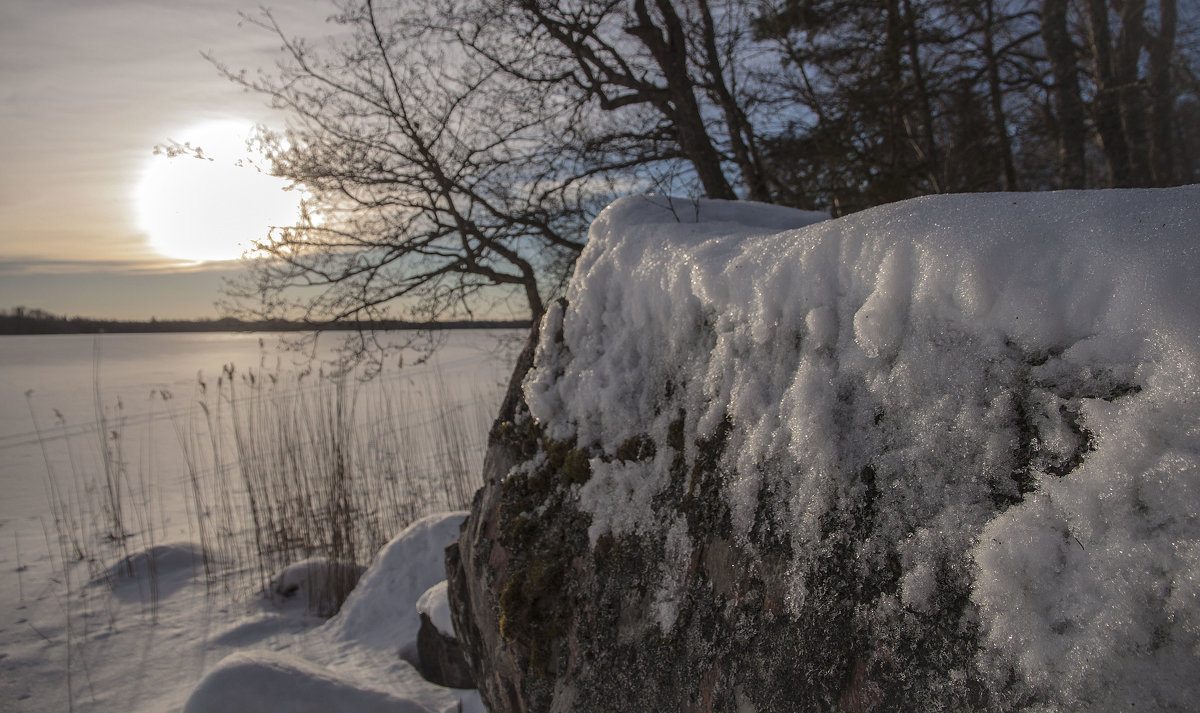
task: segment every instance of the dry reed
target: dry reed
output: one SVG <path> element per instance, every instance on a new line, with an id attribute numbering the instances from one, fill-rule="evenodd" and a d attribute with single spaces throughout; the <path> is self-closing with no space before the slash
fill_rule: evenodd
<path id="1" fill-rule="evenodd" d="M 156 389 L 150 396 L 159 416 L 143 420 L 149 440 L 155 421 L 169 420 L 178 447 L 188 531 L 201 547 L 201 574 L 210 591 L 274 593 L 272 578 L 297 561 L 323 562 L 325 566 L 307 568 L 313 578 L 305 588 L 311 605 L 327 616 L 338 608 L 373 555 L 410 522 L 432 512 L 466 508 L 478 486 L 487 431 L 501 396 L 501 379 L 469 389 L 433 369 L 413 378 L 406 371 L 386 372 L 365 383 L 346 373 L 241 370 L 230 364 L 214 382 L 198 378 L 194 397 L 183 404 L 167 389 Z M 103 407 L 95 375 L 97 468 L 78 455 L 65 422 L 59 424 L 71 466 L 70 488 L 65 488 L 41 434 L 60 565 L 68 583 L 72 563 L 86 562 L 91 582 L 113 575 L 102 562 L 130 562 L 130 550 L 145 552 L 150 574 L 144 598 L 155 612 L 159 596 L 153 551 L 167 520 L 162 504 L 163 478 L 147 447 L 134 468 L 127 462 L 124 406 Z"/>

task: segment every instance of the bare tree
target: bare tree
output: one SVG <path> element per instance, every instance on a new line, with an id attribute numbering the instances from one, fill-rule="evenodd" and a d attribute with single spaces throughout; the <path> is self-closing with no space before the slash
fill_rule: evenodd
<path id="1" fill-rule="evenodd" d="M 278 228 L 256 246 L 259 257 L 245 277 L 227 289 L 235 306 L 256 316 L 297 318 L 316 323 L 334 320 L 366 322 L 402 314 L 421 320 L 461 318 L 512 298 L 534 320 L 541 316 L 549 298 L 561 291 L 583 243 L 586 224 L 609 195 L 593 176 L 573 174 L 546 152 L 555 144 L 545 139 L 569 119 L 562 108 L 547 104 L 542 96 L 433 37 L 420 3 L 346 0 L 334 20 L 345 32 L 319 47 L 288 37 L 269 12 L 247 17 L 248 22 L 278 37 L 283 55 L 274 72 L 251 75 L 216 63 L 230 79 L 266 97 L 290 117 L 288 130 L 261 136 L 273 170 L 307 192 L 304 218 L 298 225 Z"/>
<path id="2" fill-rule="evenodd" d="M 541 0 L 480 0 L 474 3 L 445 3 L 444 21 L 456 28 L 458 40 L 477 57 L 527 85 L 553 88 L 560 100 L 576 108 L 586 119 L 577 123 L 576 143 L 598 168 L 683 164 L 707 197 L 730 199 L 740 196 L 762 201 L 771 201 L 771 179 L 762 160 L 752 109 L 756 100 L 746 61 L 754 43 L 750 29 L 751 4 L 738 0 L 578 0 L 554 3 Z"/>
<path id="3" fill-rule="evenodd" d="M 366 323 L 397 316 L 433 321 L 481 314 L 501 303 L 536 320 L 565 285 L 591 219 L 613 196 L 651 189 L 827 208 L 838 214 L 930 192 L 1081 187 L 1098 183 L 1084 168 L 1103 153 L 1118 185 L 1168 184 L 1194 174 L 1195 138 L 1184 118 L 1194 114 L 1198 86 L 1187 41 L 1195 14 L 1178 13 L 1175 0 L 985 0 L 338 0 L 337 36 L 316 45 L 288 37 L 267 11 L 246 20 L 279 39 L 283 54 L 274 71 L 254 75 L 217 65 L 232 80 L 267 97 L 291 118 L 286 130 L 261 136 L 273 170 L 307 192 L 305 218 L 264 238 L 247 277 L 228 288 L 237 315 Z"/>
<path id="4" fill-rule="evenodd" d="M 1084 107 L 1080 91 L 1076 52 L 1068 27 L 1068 0 L 1044 0 L 1042 12 L 1042 37 L 1052 71 L 1055 103 L 1057 108 L 1056 125 L 1057 143 L 1059 150 L 1059 170 L 1061 185 L 1066 188 L 1084 188 L 1086 180 L 1085 147 L 1086 136 Z"/>

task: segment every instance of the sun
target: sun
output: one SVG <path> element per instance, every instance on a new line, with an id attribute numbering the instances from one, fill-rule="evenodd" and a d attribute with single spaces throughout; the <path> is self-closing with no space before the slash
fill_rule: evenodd
<path id="1" fill-rule="evenodd" d="M 263 157 L 248 150 L 246 143 L 256 129 L 250 121 L 224 120 L 194 125 L 170 137 L 175 141 L 201 148 L 205 157 L 155 155 L 147 165 L 135 192 L 135 203 L 139 226 L 147 236 L 149 248 L 160 256 L 194 263 L 238 259 L 267 237 L 271 227 L 295 225 L 300 218 L 300 191 L 285 191 L 288 181 L 255 168 L 263 165 Z"/>

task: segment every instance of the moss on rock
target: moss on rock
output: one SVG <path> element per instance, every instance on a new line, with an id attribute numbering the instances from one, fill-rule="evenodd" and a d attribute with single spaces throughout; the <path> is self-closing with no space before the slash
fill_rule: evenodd
<path id="1" fill-rule="evenodd" d="M 573 488 L 586 482 L 591 476 L 588 454 L 577 447 L 574 439 L 562 441 L 549 438 L 531 418 L 519 423 L 508 422 L 498 425 L 494 432 L 496 438 L 505 439 L 522 456 L 525 467 L 516 469 L 503 480 L 498 514 L 501 546 L 511 554 L 504 576 L 505 583 L 499 598 L 501 633 L 505 640 L 519 648 L 527 658 L 532 675 L 552 677 L 558 668 L 557 653 L 575 607 L 571 572 L 576 554 L 586 549 L 588 517 L 577 510 L 572 502 Z"/>

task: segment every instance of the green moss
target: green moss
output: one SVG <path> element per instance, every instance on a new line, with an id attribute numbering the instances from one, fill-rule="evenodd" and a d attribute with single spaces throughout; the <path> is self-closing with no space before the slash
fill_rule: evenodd
<path id="1" fill-rule="evenodd" d="M 494 425 L 490 435 L 490 440 L 494 443 L 503 445 L 510 449 L 522 460 L 530 459 L 538 450 L 542 437 L 542 430 L 532 418 L 526 418 L 520 424 L 510 420 L 498 422 Z"/>
<path id="2" fill-rule="evenodd" d="M 682 413 L 668 425 L 667 444 L 676 451 L 681 454 L 684 449 L 685 441 L 684 433 L 685 423 L 685 418 Z"/>
<path id="3" fill-rule="evenodd" d="M 528 656 L 530 672 L 543 677 L 553 677 L 559 643 L 566 634 L 575 608 L 572 577 L 572 563 L 575 557 L 586 552 L 588 518 L 575 510 L 571 486 L 585 483 L 591 476 L 588 452 L 577 447 L 575 439 L 557 440 L 549 438 L 531 419 L 522 424 L 501 425 L 496 431 L 525 463 L 538 462 L 538 466 L 525 472 L 514 472 L 503 481 L 499 509 L 500 542 L 510 556 L 506 573 L 507 582 L 499 598 L 501 635 Z"/>
<path id="4" fill-rule="evenodd" d="M 538 528 L 535 519 L 526 513 L 509 516 L 501 524 L 504 535 L 507 540 L 519 546 L 528 546 L 535 540 L 538 534 Z"/>
<path id="5" fill-rule="evenodd" d="M 656 453 L 656 447 L 654 441 L 644 434 L 638 434 L 627 439 L 617 447 L 615 455 L 618 460 L 625 462 L 639 462 L 652 459 Z"/>
<path id="6" fill-rule="evenodd" d="M 616 538 L 610 533 L 605 533 L 598 536 L 593 550 L 593 554 L 596 561 L 599 564 L 603 563 L 609 559 L 616 550 L 617 544 Z"/>
<path id="7" fill-rule="evenodd" d="M 500 626 L 502 636 L 509 641 L 524 644 L 529 653 L 531 668 L 539 674 L 548 676 L 553 674 L 552 661 L 553 642 L 566 634 L 567 622 L 563 607 L 555 605 L 562 593 L 567 573 L 560 558 L 534 558 L 515 572 L 500 596 L 501 615 Z"/>
<path id="8" fill-rule="evenodd" d="M 567 633 L 575 606 L 573 588 L 570 581 L 572 574 L 571 562 L 576 555 L 577 537 L 570 537 L 570 531 L 586 533 L 586 524 L 576 517 L 567 516 L 567 522 L 551 518 L 527 540 L 527 549 L 509 549 L 515 556 L 510 560 L 509 579 L 500 597 L 500 631 L 505 640 L 521 647 L 527 653 L 531 672 L 549 678 L 555 674 L 555 653 L 558 643 Z"/>
<path id="9" fill-rule="evenodd" d="M 591 473 L 589 459 L 583 451 L 573 449 L 564 456 L 562 467 L 562 481 L 568 485 L 581 485 L 590 479 Z"/>

